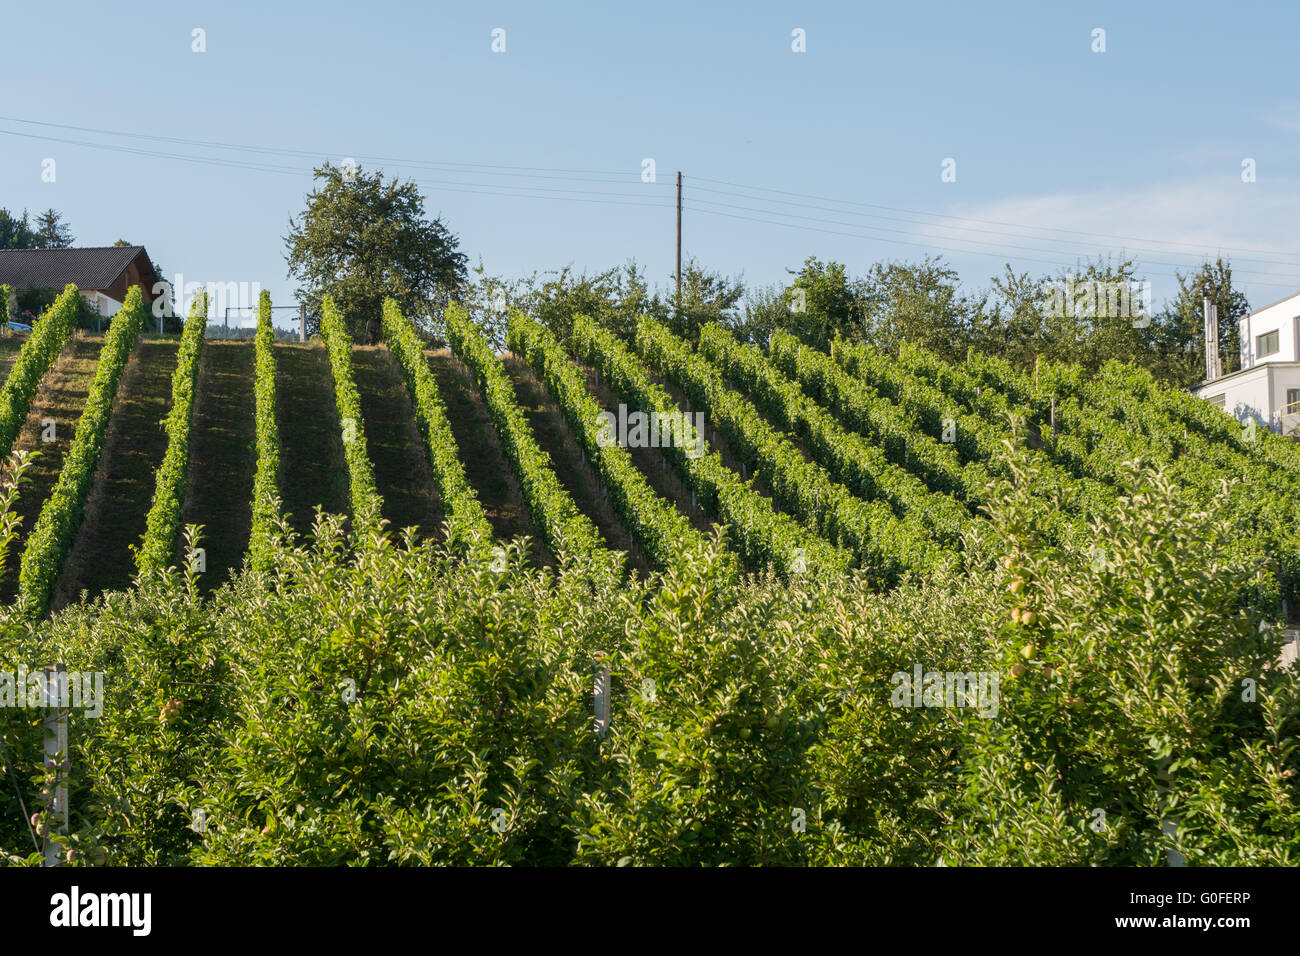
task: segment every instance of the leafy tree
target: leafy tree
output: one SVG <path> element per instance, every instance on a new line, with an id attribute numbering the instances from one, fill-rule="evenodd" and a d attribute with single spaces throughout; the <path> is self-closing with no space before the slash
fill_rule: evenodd
<path id="1" fill-rule="evenodd" d="M 50 208 L 38 216 L 35 223 L 36 227 L 35 232 L 37 248 L 56 249 L 69 247 L 75 242 L 75 238 L 72 234 L 70 228 L 57 210 Z"/>
<path id="2" fill-rule="evenodd" d="M 774 330 L 792 330 L 796 327 L 795 316 L 791 309 L 791 296 L 786 288 L 778 284 L 769 286 L 751 288 L 746 292 L 741 315 L 723 324 L 741 343 L 751 343 L 765 348 Z"/>
<path id="3" fill-rule="evenodd" d="M 647 312 L 661 316 L 667 305 L 650 292 L 643 271 L 631 260 L 622 266 L 612 268 L 592 276 L 574 276 L 571 265 L 549 275 L 553 276 L 537 285 L 535 276 L 524 304 L 525 309 L 562 337 L 568 337 L 574 314 L 584 314 L 624 336 L 631 336 L 636 315 Z"/>
<path id="4" fill-rule="evenodd" d="M 30 226 L 28 215 L 25 210 L 21 219 L 12 215 L 8 209 L 0 208 L 0 248 L 9 249 L 26 249 L 35 247 L 35 235 Z"/>
<path id="5" fill-rule="evenodd" d="M 794 278 L 788 286 L 777 285 L 753 288 L 745 292 L 739 315 L 734 308 L 717 320 L 741 341 L 765 346 L 775 330 L 785 330 L 814 346 L 825 348 L 837 335 L 860 337 L 863 318 L 857 287 L 850 281 L 845 265 L 831 261 L 824 262 L 810 255 L 800 270 L 787 270 Z"/>
<path id="6" fill-rule="evenodd" d="M 1203 300 L 1207 295 L 1218 307 L 1219 348 L 1225 374 L 1240 369 L 1240 320 L 1251 312 L 1246 295 L 1233 287 L 1231 265 L 1218 257 L 1213 263 L 1204 262 L 1199 270 L 1186 276 L 1178 272 L 1179 293 L 1159 317 L 1158 327 L 1162 377 L 1181 385 L 1199 382 L 1204 378 L 1205 362 Z"/>
<path id="7" fill-rule="evenodd" d="M 1079 364 L 1092 371 L 1111 359 L 1135 361 L 1147 367 L 1155 365 L 1160 335 L 1132 260 L 1113 263 L 1105 259 L 1035 278 L 1006 266 L 1003 275 L 992 279 L 992 290 L 983 308 L 971 311 L 971 345 L 1025 367 L 1039 358 Z"/>
<path id="8" fill-rule="evenodd" d="M 824 263 L 814 257 L 809 257 L 787 291 L 792 327 L 791 332 L 810 344 L 824 348 L 837 334 L 854 338 L 859 337 L 866 320 L 859 292 L 849 280 L 845 266 L 832 261 Z"/>
<path id="9" fill-rule="evenodd" d="M 744 296 L 744 287 L 741 280 L 728 278 L 721 273 L 705 270 L 693 257 L 682 266 L 681 300 L 670 313 L 667 324 L 678 333 L 694 338 L 700 326 L 712 322 L 733 325 L 738 315 L 738 306 Z"/>
<path id="10" fill-rule="evenodd" d="M 665 321 L 671 310 L 670 302 L 649 291 L 644 272 L 633 259 L 624 264 L 592 275 L 574 273 L 572 265 L 512 281 L 488 275 L 481 262 L 474 272 L 474 279 L 457 296 L 458 301 L 474 318 L 495 349 L 505 349 L 505 331 L 509 311 L 516 308 L 538 319 L 564 341 L 569 337 L 574 315 L 585 315 L 625 338 L 632 337 L 636 315 L 645 313 Z"/>
<path id="11" fill-rule="evenodd" d="M 858 293 L 864 329 L 862 337 L 883 348 L 894 349 L 901 341 L 908 341 L 949 357 L 964 354 L 971 328 L 970 315 L 981 308 L 981 303 L 961 295 L 958 290 L 958 274 L 939 257 L 927 257 L 919 263 L 876 263 L 860 283 Z"/>
<path id="12" fill-rule="evenodd" d="M 1121 294 L 1139 287 L 1133 260 L 1122 260 L 1113 266 L 1108 260 L 1100 259 L 1074 271 L 1063 270 L 1050 280 L 1062 294 L 1050 296 L 1045 316 L 1046 334 L 1044 356 L 1053 360 L 1077 363 L 1092 371 L 1111 359 L 1148 363 L 1152 353 L 1151 336 L 1141 316 L 1134 315 L 1136 308 L 1132 296 L 1126 306 Z"/>
<path id="13" fill-rule="evenodd" d="M 300 281 L 299 297 L 307 302 L 309 315 L 319 315 L 322 297 L 330 294 L 342 312 L 350 334 L 359 341 L 372 342 L 379 331 L 383 301 L 388 296 L 396 300 L 405 314 L 428 325 L 432 316 L 466 281 L 466 258 L 458 249 L 459 242 L 439 219 L 425 219 L 423 198 L 413 182 L 386 181 L 381 170 L 367 175 L 361 168 L 345 169 L 327 163 L 313 171 L 321 186 L 308 195 L 307 206 L 299 218 L 290 217 L 286 259 L 290 274 Z M 319 321 L 309 319 L 309 332 Z"/>
<path id="14" fill-rule="evenodd" d="M 1035 356 L 1042 351 L 1046 332 L 1043 283 L 1026 273 L 1017 273 L 1007 264 L 1004 275 L 992 278 L 993 293 L 985 308 L 972 317 L 972 345 L 979 350 L 1000 356 L 1020 366 L 1031 364 Z"/>

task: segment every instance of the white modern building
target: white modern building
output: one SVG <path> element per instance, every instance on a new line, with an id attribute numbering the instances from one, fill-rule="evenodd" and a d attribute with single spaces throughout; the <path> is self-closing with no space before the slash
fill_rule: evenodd
<path id="1" fill-rule="evenodd" d="M 1193 388 L 1192 392 L 1242 421 L 1252 418 L 1274 431 L 1289 435 L 1300 428 L 1300 292 L 1250 314 L 1240 323 L 1241 361 L 1239 371 L 1208 380 Z"/>

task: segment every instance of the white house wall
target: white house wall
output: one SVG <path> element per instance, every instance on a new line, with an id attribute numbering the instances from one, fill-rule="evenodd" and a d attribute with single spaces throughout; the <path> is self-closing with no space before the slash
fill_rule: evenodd
<path id="1" fill-rule="evenodd" d="M 1250 417 L 1276 431 L 1282 430 L 1284 423 L 1282 417 L 1288 389 L 1300 389 L 1300 363 L 1263 363 L 1252 369 L 1199 385 L 1193 392 L 1211 403 L 1219 394 L 1224 396 L 1223 410 L 1243 423 Z M 1296 420 L 1292 417 L 1287 424 L 1293 427 Z"/>
<path id="2" fill-rule="evenodd" d="M 1262 422 L 1267 422 L 1272 418 L 1270 378 L 1267 366 L 1262 366 L 1233 376 L 1230 380 L 1219 379 L 1201 386 L 1196 394 L 1216 405 L 1215 396 L 1224 395 L 1223 411 L 1242 421 L 1249 417 L 1255 417 Z"/>
<path id="3" fill-rule="evenodd" d="M 1289 362 L 1300 361 L 1300 354 L 1297 350 L 1296 331 L 1296 320 L 1300 315 L 1300 293 L 1250 315 L 1241 321 L 1241 368 L 1251 368 L 1258 363 Z M 1256 344 L 1260 336 L 1275 330 L 1279 332 L 1279 348 L 1277 352 L 1262 358 L 1256 354 Z"/>
<path id="4" fill-rule="evenodd" d="M 1275 428 L 1279 425 L 1288 433 L 1295 427 L 1297 420 L 1295 411 L 1287 412 L 1287 390 L 1292 389 L 1300 389 L 1300 368 L 1287 365 L 1272 366 L 1272 405 Z"/>
<path id="5" fill-rule="evenodd" d="M 100 316 L 111 317 L 122 307 L 121 303 L 100 292 L 81 293 L 84 298 Z"/>

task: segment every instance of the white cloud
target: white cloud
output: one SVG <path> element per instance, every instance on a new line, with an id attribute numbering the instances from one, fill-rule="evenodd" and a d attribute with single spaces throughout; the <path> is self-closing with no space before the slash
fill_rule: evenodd
<path id="1" fill-rule="evenodd" d="M 1235 282 L 1247 288 L 1252 301 L 1271 301 L 1300 288 L 1300 181 L 1270 176 L 1268 169 L 1260 169 L 1258 183 L 1243 183 L 1233 175 L 1169 182 L 1146 189 L 1109 190 L 1018 197 L 987 203 L 952 205 L 947 213 L 966 221 L 944 220 L 915 227 L 914 233 L 939 249 L 947 245 L 949 258 L 960 263 L 977 249 L 1001 257 L 1019 271 L 1038 273 L 1052 271 L 1051 263 L 1067 265 L 1109 254 L 1113 258 L 1122 253 L 1137 260 L 1140 273 L 1172 282 L 1175 271 L 1193 271 L 1203 258 L 1222 255 L 1232 262 Z"/>

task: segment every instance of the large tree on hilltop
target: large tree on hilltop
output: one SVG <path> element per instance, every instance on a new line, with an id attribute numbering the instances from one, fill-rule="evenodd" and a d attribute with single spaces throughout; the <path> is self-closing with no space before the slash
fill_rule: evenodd
<path id="1" fill-rule="evenodd" d="M 307 198 L 307 206 L 299 218 L 290 218 L 286 257 L 290 275 L 300 281 L 299 293 L 312 315 L 318 315 L 321 298 L 331 294 L 355 340 L 370 343 L 378 336 L 383 299 L 392 296 L 415 323 L 428 327 L 428 320 L 466 280 L 466 256 L 458 250 L 458 241 L 439 219 L 425 219 L 423 198 L 413 182 L 386 181 L 381 170 L 368 175 L 359 167 L 325 165 L 313 171 L 320 184 Z"/>

